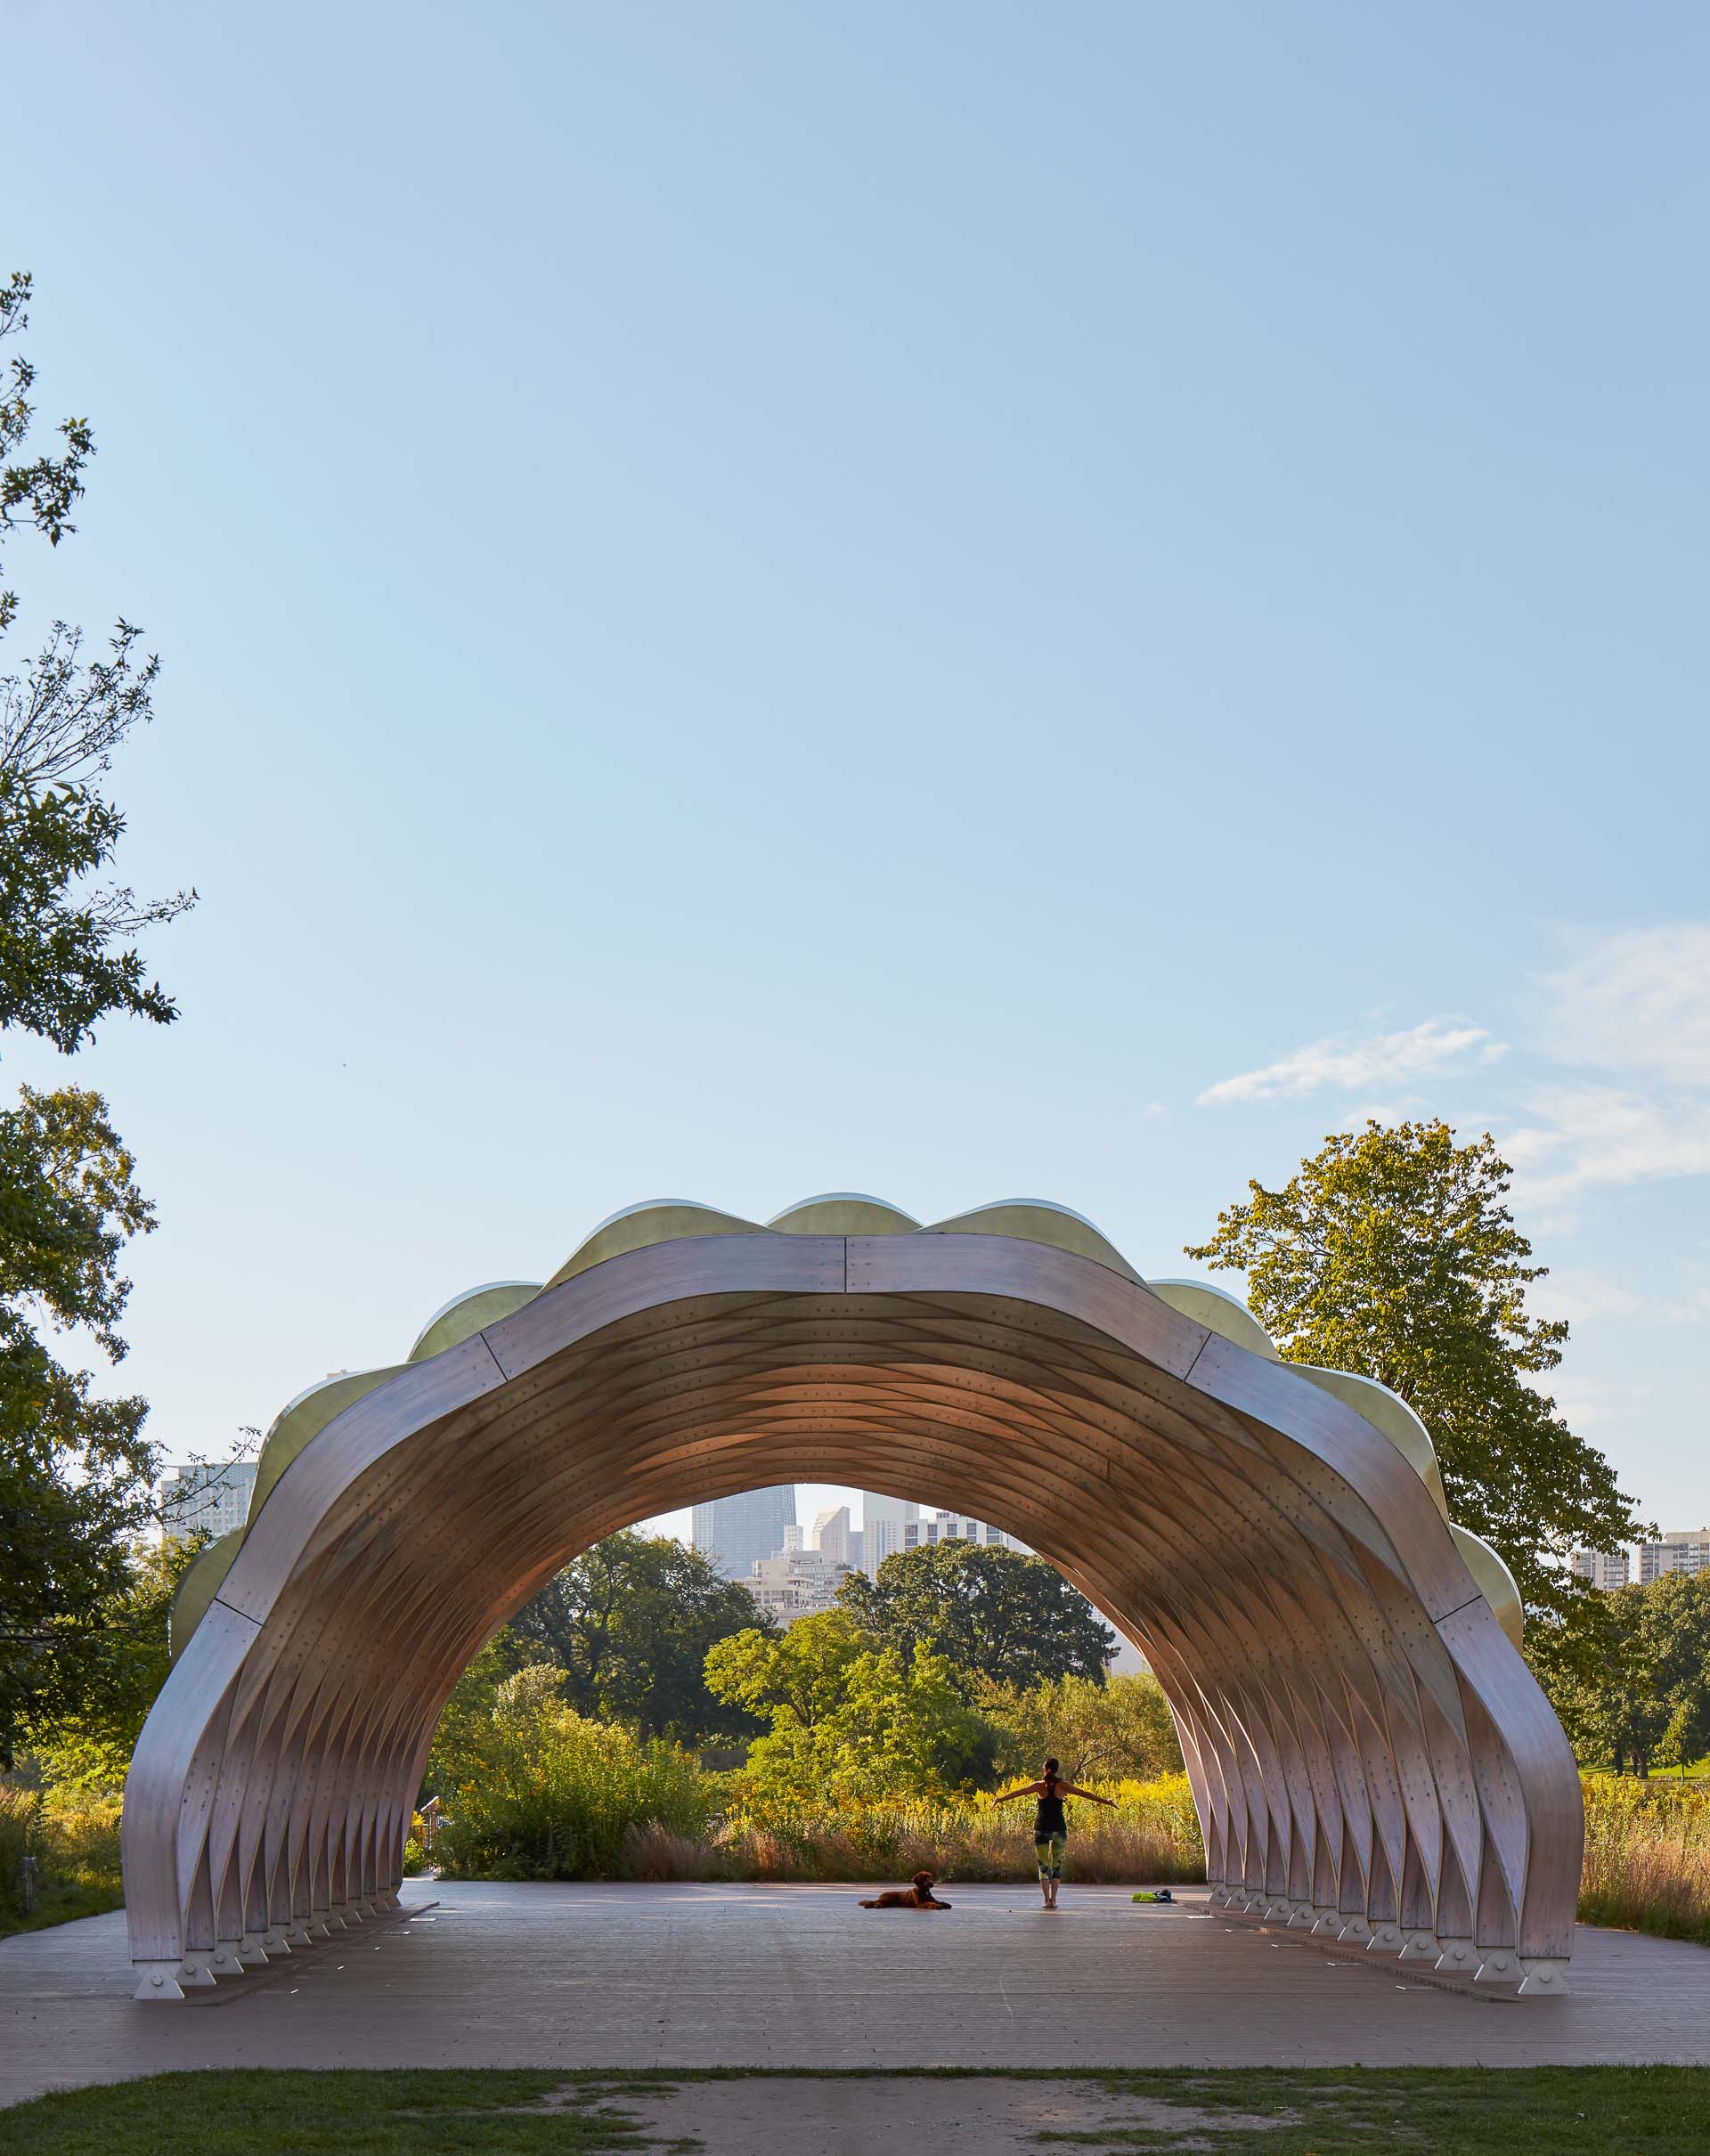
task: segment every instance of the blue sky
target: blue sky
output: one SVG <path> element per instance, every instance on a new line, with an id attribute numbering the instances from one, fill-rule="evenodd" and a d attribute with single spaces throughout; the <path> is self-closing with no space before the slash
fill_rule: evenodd
<path id="1" fill-rule="evenodd" d="M 202 903 L 151 952 L 184 1014 L 171 1032 L 110 1028 L 76 1071 L 108 1092 L 162 1217 L 137 1257 L 126 1366 L 172 1451 L 211 1452 L 325 1371 L 391 1360 L 458 1288 L 551 1271 L 605 1213 L 651 1195 L 692 1195 L 760 1218 L 816 1190 L 870 1189 L 929 1220 L 998 1196 L 1046 1195 L 1093 1216 L 1144 1272 L 1177 1275 L 1219 1208 L 1369 1109 L 1494 1129 L 1517 1165 L 1516 1210 L 1552 1271 L 1537 1306 L 1576 1321 L 1558 1395 L 1666 1526 L 1710 1518 L 1705 1345 L 1710 1306 L 1710 905 L 1704 865 L 1706 14 L 1697 6 L 864 5 L 125 7 L 24 0 L 8 11 L 9 252 L 38 280 L 30 340 L 45 420 L 87 411 L 101 448 L 75 542 L 10 555 L 26 606 L 8 663 L 49 616 L 142 622 L 165 660 L 157 724 L 118 770 L 139 887 L 199 886 Z"/>

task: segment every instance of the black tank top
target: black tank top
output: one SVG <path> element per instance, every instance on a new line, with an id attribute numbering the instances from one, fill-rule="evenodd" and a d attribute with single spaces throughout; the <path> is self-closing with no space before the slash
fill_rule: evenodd
<path id="1" fill-rule="evenodd" d="M 1060 1784 L 1054 1777 L 1047 1785 L 1049 1793 L 1037 1800 L 1035 1834 L 1036 1840 L 1066 1833 L 1066 1819 L 1063 1798 L 1057 1793 Z"/>

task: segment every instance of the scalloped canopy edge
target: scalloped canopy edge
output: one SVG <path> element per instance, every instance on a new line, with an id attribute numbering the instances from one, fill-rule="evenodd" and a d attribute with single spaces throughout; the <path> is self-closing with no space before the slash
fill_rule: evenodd
<path id="1" fill-rule="evenodd" d="M 312 1384 L 281 1410 L 263 1440 L 247 1524 L 202 1550 L 181 1582 L 170 1621 L 174 1658 L 212 1599 L 268 1495 L 292 1460 L 344 1409 L 408 1367 L 461 1344 L 544 1292 L 615 1257 L 683 1238 L 762 1233 L 826 1236 L 960 1233 L 1013 1237 L 1052 1247 L 1103 1265 L 1234 1345 L 1272 1361 L 1282 1360 L 1267 1333 L 1243 1303 L 1224 1288 L 1201 1280 L 1145 1280 L 1091 1221 L 1068 1208 L 1043 1200 L 1002 1200 L 927 1224 L 875 1196 L 841 1191 L 810 1197 L 760 1223 L 689 1200 L 651 1200 L 625 1208 L 598 1224 L 547 1281 L 508 1281 L 484 1283 L 452 1297 L 428 1317 L 402 1363 L 337 1374 Z M 1451 1521 L 1435 1446 L 1424 1425 L 1405 1401 L 1380 1383 L 1357 1374 L 1296 1363 L 1299 1372 L 1356 1411 L 1405 1457 L 1425 1485 L 1504 1631 L 1519 1647 L 1523 1626 L 1522 1599 L 1507 1566 L 1489 1543 Z"/>

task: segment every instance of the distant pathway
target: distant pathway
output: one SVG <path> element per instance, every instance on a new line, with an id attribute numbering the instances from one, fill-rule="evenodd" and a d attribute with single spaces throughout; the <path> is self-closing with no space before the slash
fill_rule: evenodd
<path id="1" fill-rule="evenodd" d="M 1132 1906 L 1126 1889 L 1071 1887 L 1054 1917 L 1022 1886 L 949 1887 L 954 1913 L 932 1917 L 862 1913 L 855 1887 L 405 1884 L 409 1900 L 437 1905 L 409 1924 L 346 1938 L 283 1964 L 256 1986 L 178 2008 L 133 2005 L 122 1914 L 0 1941 L 0 2103 L 57 2087 L 192 2066 L 1059 2066 L 1710 2062 L 1710 1949 L 1582 1929 L 1565 2000 L 1494 2003 L 1407 1983 L 1393 1961 L 1332 1960 L 1319 1949 L 1206 1914 L 1202 1892 L 1187 1889 L 1175 1909 Z"/>

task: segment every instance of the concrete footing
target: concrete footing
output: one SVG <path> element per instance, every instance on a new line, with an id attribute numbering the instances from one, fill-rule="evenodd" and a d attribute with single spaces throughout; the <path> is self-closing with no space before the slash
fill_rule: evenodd
<path id="1" fill-rule="evenodd" d="M 182 2001 L 184 1997 L 184 1973 L 177 1961 L 144 1961 L 133 1964 L 138 1981 L 133 1997 L 141 2001 Z"/>
<path id="2" fill-rule="evenodd" d="M 189 1994 L 211 1989 L 217 1984 L 257 1975 L 276 1961 L 340 1942 L 348 1933 L 396 1921 L 403 1906 L 395 1889 L 387 1893 L 279 1922 L 260 1932 L 218 1942 L 214 1948 L 191 1950 L 178 1960 L 142 1961 L 134 1964 L 138 1980 L 133 1997 L 138 2001 L 182 2003 Z"/>

